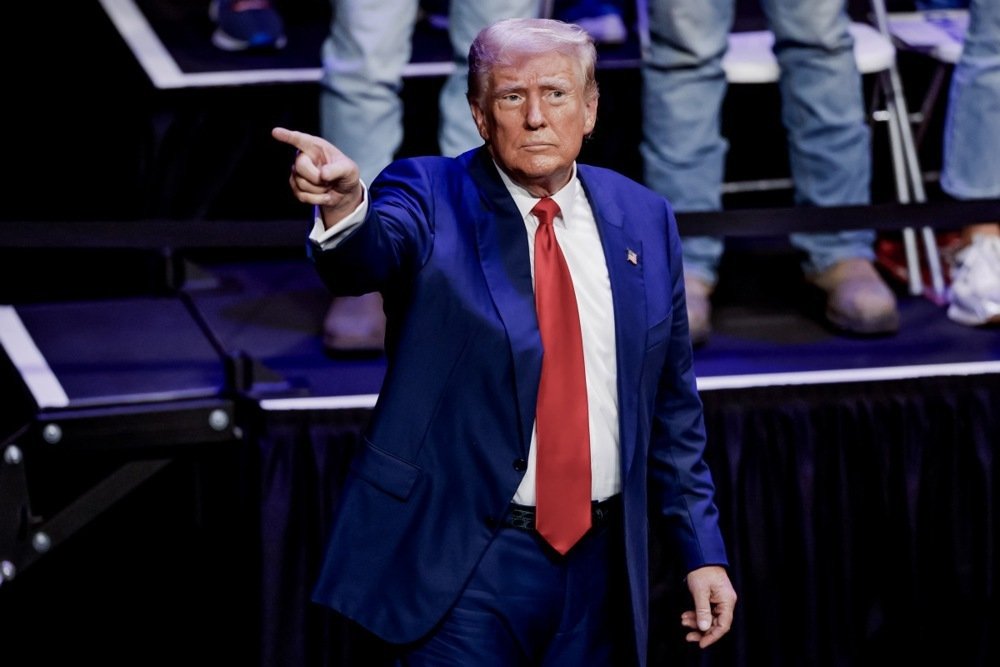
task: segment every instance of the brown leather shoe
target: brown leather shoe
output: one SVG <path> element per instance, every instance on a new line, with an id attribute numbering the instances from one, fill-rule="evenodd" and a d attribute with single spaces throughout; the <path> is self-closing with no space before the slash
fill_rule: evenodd
<path id="1" fill-rule="evenodd" d="M 334 299 L 325 316 L 323 324 L 323 345 L 332 352 L 376 352 L 384 349 L 385 327 L 385 316 L 383 311 L 381 294 L 370 293 L 357 297 L 338 297 Z"/>
<path id="2" fill-rule="evenodd" d="M 684 279 L 690 337 L 693 346 L 700 346 L 707 342 L 712 330 L 711 323 L 711 316 L 712 308 L 710 298 L 715 286 L 700 278 L 686 275 Z"/>
<path id="3" fill-rule="evenodd" d="M 822 272 L 807 276 L 807 280 L 826 292 L 827 298 L 825 315 L 830 322 L 842 330 L 863 334 L 883 334 L 898 331 L 899 317 L 895 296 L 869 260 L 861 258 L 849 258 L 838 262 Z"/>

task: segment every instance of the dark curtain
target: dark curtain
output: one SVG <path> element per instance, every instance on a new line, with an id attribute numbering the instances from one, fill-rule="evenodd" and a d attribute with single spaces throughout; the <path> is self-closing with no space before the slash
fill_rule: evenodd
<path id="1" fill-rule="evenodd" d="M 734 630 L 721 644 L 702 652 L 685 645 L 677 619 L 687 600 L 666 533 L 659 524 L 653 524 L 651 665 L 848 665 L 897 664 L 1000 665 L 996 636 L 1000 626 L 993 593 L 997 574 L 997 473 L 993 460 L 998 447 L 1000 376 L 972 376 L 704 392 L 709 443 L 708 456 L 718 488 L 718 499 L 731 559 L 731 575 L 740 597 Z M 388 655 L 376 640 L 308 600 L 324 545 L 325 532 L 349 458 L 369 412 L 361 411 L 264 413 L 257 434 L 261 464 L 262 665 L 379 665 Z"/>
<path id="2" fill-rule="evenodd" d="M 369 413 L 365 410 L 299 411 L 262 413 L 257 424 L 258 432 L 251 436 L 259 445 L 260 465 L 261 624 L 260 641 L 261 665 L 266 667 L 353 666 L 375 667 L 385 663 L 382 644 L 361 629 L 311 601 L 312 585 L 318 576 L 327 530 L 343 479 Z"/>

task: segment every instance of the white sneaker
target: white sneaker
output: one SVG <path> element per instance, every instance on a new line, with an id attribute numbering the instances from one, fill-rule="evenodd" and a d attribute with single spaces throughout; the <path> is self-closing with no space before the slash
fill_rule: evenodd
<path id="1" fill-rule="evenodd" d="M 977 326 L 1000 323 L 1000 236 L 980 234 L 973 237 L 972 243 L 957 253 L 949 291 L 950 305 L 947 312 L 948 317 L 958 323 L 970 326 Z"/>

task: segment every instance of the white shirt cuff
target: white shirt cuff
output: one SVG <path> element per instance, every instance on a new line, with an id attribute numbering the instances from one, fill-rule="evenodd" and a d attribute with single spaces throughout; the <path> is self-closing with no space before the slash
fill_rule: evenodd
<path id="1" fill-rule="evenodd" d="M 335 247 L 348 235 L 364 221 L 368 211 L 368 189 L 362 180 L 363 196 L 362 201 L 353 212 L 335 223 L 328 228 L 325 227 L 319 205 L 314 206 L 314 223 L 308 239 L 323 249 L 329 249 Z"/>

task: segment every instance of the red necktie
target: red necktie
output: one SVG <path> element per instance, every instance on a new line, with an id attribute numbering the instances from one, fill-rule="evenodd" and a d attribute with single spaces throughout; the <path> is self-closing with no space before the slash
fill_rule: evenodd
<path id="1" fill-rule="evenodd" d="M 534 255 L 536 308 L 543 348 L 543 358 L 536 410 L 536 530 L 559 552 L 565 554 L 591 527 L 591 473 L 588 410 L 582 339 L 576 299 L 569 270 L 555 236 L 553 222 L 560 209 L 552 199 L 542 198 L 532 210 L 540 222 L 535 235 Z"/>

